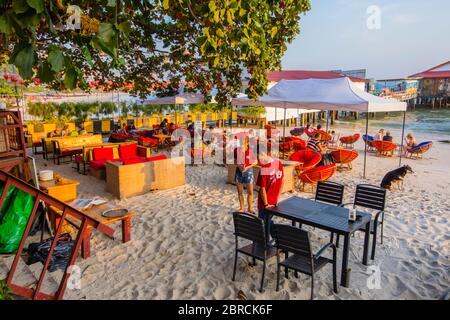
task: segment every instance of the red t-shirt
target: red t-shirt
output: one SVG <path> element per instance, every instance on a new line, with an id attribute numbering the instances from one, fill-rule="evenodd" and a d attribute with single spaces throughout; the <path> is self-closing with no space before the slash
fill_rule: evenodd
<path id="1" fill-rule="evenodd" d="M 278 160 L 274 160 L 274 161 L 268 164 L 261 167 L 261 171 L 258 177 L 257 184 L 255 184 L 261 188 L 265 188 L 267 196 L 267 200 L 269 205 L 278 205 L 278 198 L 281 188 L 284 175 L 282 162 Z M 260 195 L 258 197 L 258 210 L 264 210 L 264 204 Z"/>
<path id="2" fill-rule="evenodd" d="M 251 149 L 247 149 L 244 154 L 242 148 L 237 148 L 235 151 L 235 158 L 236 164 L 240 165 L 245 164 L 246 167 L 251 165 L 252 164 L 257 160 L 252 150 Z"/>

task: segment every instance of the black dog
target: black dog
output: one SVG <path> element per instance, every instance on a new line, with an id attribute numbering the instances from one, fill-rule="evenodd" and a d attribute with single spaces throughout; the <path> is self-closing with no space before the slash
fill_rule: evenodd
<path id="1" fill-rule="evenodd" d="M 413 173 L 412 169 L 409 165 L 405 165 L 395 170 L 388 172 L 384 177 L 381 183 L 381 187 L 388 190 L 391 190 L 392 184 L 395 183 L 397 184 L 399 189 L 400 189 L 400 184 L 403 185 L 403 180 L 405 176 L 408 172 Z"/>

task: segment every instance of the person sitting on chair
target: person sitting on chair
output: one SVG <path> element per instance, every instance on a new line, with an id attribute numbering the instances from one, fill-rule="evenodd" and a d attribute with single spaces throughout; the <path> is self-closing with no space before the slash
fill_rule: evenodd
<path id="1" fill-rule="evenodd" d="M 386 131 L 386 135 L 383 137 L 383 141 L 387 141 L 391 142 L 393 141 L 393 137 L 391 136 L 389 131 Z"/>
<path id="2" fill-rule="evenodd" d="M 316 132 L 314 136 L 308 140 L 307 144 L 307 148 L 308 148 L 316 152 L 321 154 L 323 153 L 323 149 L 320 142 L 321 134 L 318 132 Z"/>
<path id="3" fill-rule="evenodd" d="M 376 135 L 375 134 L 374 140 L 383 140 L 384 136 L 384 129 L 380 129 Z"/>
<path id="4" fill-rule="evenodd" d="M 404 150 L 403 150 L 406 155 L 407 152 L 408 151 L 416 146 L 417 146 L 417 142 L 414 136 L 410 133 L 408 133 L 405 139 L 406 145 L 405 143 Z"/>

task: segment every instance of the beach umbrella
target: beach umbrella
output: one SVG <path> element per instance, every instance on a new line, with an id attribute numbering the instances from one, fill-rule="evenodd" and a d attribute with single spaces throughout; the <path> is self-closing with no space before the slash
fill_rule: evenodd
<path id="1" fill-rule="evenodd" d="M 311 110 L 366 112 L 366 136 L 368 133 L 369 112 L 382 112 L 399 111 L 406 112 L 407 108 L 407 103 L 392 99 L 388 99 L 375 96 L 359 88 L 347 77 L 332 79 L 316 79 L 294 80 L 282 80 L 269 90 L 267 94 L 262 96 L 259 100 L 254 100 L 247 98 L 236 98 L 232 100 L 232 104 L 243 106 L 259 106 L 283 108 L 285 109 L 300 108 Z M 364 157 L 364 171 L 363 175 L 365 178 L 367 157 L 367 145 L 366 143 Z M 404 127 L 406 118 L 404 114 Z"/>

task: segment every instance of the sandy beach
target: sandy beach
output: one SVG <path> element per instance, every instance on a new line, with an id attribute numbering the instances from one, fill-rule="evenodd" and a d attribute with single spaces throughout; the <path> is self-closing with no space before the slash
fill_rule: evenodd
<path id="1" fill-rule="evenodd" d="M 79 198 L 100 196 L 135 212 L 135 217 L 132 223 L 132 240 L 125 244 L 120 242 L 120 225 L 114 225 L 118 236 L 115 241 L 94 230 L 91 242 L 92 256 L 85 260 L 78 258 L 77 263 L 82 273 L 80 290 L 66 290 L 65 299 L 238 299 L 238 292 L 242 291 L 248 299 L 309 299 L 310 278 L 303 275 L 282 280 L 280 292 L 275 292 L 276 270 L 276 259 L 271 260 L 267 268 L 265 290 L 262 294 L 258 291 L 261 264 L 250 268 L 245 257 L 239 258 L 236 282 L 231 281 L 234 251 L 232 212 L 238 208 L 235 186 L 226 184 L 226 168 L 215 166 L 187 166 L 187 185 L 175 189 L 150 193 L 120 201 L 105 192 L 105 182 L 90 176 L 84 176 L 76 173 L 71 164 L 56 166 L 37 155 L 37 169 L 51 168 L 66 177 L 80 180 Z M 434 147 L 425 156 L 423 160 L 403 160 L 413 168 L 414 172 L 406 177 L 403 191 L 393 191 L 388 193 L 384 240 L 382 245 L 378 243 L 376 259 L 365 266 L 361 263 L 363 238 L 362 233 L 352 238 L 349 265 L 351 269 L 351 284 L 349 288 L 340 287 L 340 294 L 332 292 L 331 266 L 316 275 L 315 299 L 440 299 L 448 293 L 450 286 L 450 224 L 448 219 L 450 203 L 450 173 L 448 169 L 450 154 L 450 144 L 435 142 Z M 346 192 L 344 202 L 351 202 L 357 183 L 369 183 L 378 185 L 386 172 L 398 167 L 398 158 L 379 158 L 372 154 L 368 154 L 367 180 L 362 179 L 363 152 L 364 144 L 360 140 L 355 147 L 361 153 L 350 172 L 339 172 L 331 179 L 345 184 Z M 306 227 L 311 233 L 315 249 L 329 242 L 329 233 Z M 372 287 L 368 269 L 375 265 L 380 272 L 379 286 Z M 296 192 L 281 195 L 281 199 L 294 196 L 311 198 L 314 194 Z M 338 129 L 341 134 L 352 132 L 348 129 Z M 394 137 L 399 137 L 400 133 L 392 129 Z M 339 261 L 342 255 L 342 247 L 338 252 Z M 419 140 L 430 138 L 418 136 Z M 51 276 L 58 277 L 58 271 Z M 430 139 L 437 141 L 437 136 Z"/>

